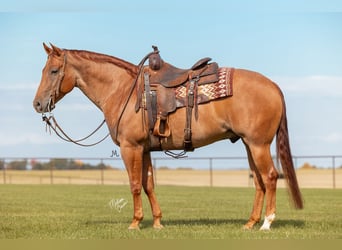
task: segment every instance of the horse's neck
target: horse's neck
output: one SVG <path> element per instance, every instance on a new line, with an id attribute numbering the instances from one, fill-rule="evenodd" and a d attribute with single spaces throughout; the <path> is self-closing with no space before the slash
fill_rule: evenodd
<path id="1" fill-rule="evenodd" d="M 127 93 L 130 86 L 133 81 L 133 77 L 124 69 L 112 63 L 105 62 L 103 63 L 95 62 L 87 59 L 79 60 L 78 58 L 72 62 L 77 73 L 76 85 L 98 108 L 103 111 L 108 100 L 113 98 L 113 96 L 117 96 L 118 101 L 122 98 L 118 98 Z"/>

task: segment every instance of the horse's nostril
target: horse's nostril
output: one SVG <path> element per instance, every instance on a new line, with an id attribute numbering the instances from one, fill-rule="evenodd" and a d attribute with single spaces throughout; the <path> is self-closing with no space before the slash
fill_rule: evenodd
<path id="1" fill-rule="evenodd" d="M 41 107 L 41 103 L 38 101 L 37 101 L 34 106 L 35 106 L 36 109 L 39 109 Z"/>
<path id="2" fill-rule="evenodd" d="M 35 101 L 37 102 L 34 102 L 34 107 L 38 112 L 42 110 L 42 107 L 40 102 L 39 101 Z"/>

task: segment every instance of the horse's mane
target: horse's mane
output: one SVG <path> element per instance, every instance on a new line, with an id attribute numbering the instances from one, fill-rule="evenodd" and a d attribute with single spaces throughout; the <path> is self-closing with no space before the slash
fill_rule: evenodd
<path id="1" fill-rule="evenodd" d="M 132 76 L 136 76 L 138 72 L 138 67 L 135 65 L 131 63 L 113 56 L 103 54 L 89 51 L 81 50 L 66 50 L 75 56 L 78 57 L 102 63 L 105 62 L 114 64 L 128 71 Z"/>

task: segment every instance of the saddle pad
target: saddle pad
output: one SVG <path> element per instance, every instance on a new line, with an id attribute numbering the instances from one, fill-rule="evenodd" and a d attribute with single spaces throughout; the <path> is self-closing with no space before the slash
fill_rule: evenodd
<path id="1" fill-rule="evenodd" d="M 219 68 L 218 74 L 219 78 L 217 82 L 200 85 L 197 88 L 197 93 L 195 96 L 195 101 L 199 104 L 209 102 L 216 99 L 232 96 L 233 94 L 232 81 L 234 68 L 221 67 L 223 68 Z M 175 92 L 177 107 L 182 107 L 186 106 L 187 98 L 186 97 L 187 90 L 186 86 L 182 85 L 176 88 L 175 87 Z"/>

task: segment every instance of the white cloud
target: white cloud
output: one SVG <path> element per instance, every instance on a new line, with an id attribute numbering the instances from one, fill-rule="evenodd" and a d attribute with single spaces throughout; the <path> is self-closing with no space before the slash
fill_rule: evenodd
<path id="1" fill-rule="evenodd" d="M 273 78 L 279 85 L 284 92 L 289 92 L 299 94 L 308 95 L 327 96 L 337 97 L 342 96 L 342 76 L 327 76 L 313 75 L 315 76 L 297 77 L 275 77 Z"/>
<path id="2" fill-rule="evenodd" d="M 331 143 L 342 143 L 342 133 L 338 132 L 333 132 L 329 134 L 328 135 L 323 137 L 322 139 L 324 142 Z"/>
<path id="3" fill-rule="evenodd" d="M 29 109 L 33 109 L 32 106 L 25 105 L 23 104 L 16 103 L 12 104 L 12 103 L 9 105 L 0 105 L 0 111 L 25 111 Z"/>
<path id="4" fill-rule="evenodd" d="M 0 86 L 0 91 L 23 91 L 30 90 L 28 91 L 36 90 L 38 88 L 38 84 L 36 83 L 23 83 L 7 84 L 1 83 Z"/>
<path id="5" fill-rule="evenodd" d="M 15 136 L 8 134 L 0 133 L 0 138 L 1 138 L 0 142 L 0 146 L 11 146 L 24 144 L 27 145 L 43 145 L 60 143 L 61 142 L 54 134 L 50 136 L 48 133 L 44 134 L 45 133 L 39 134 L 30 133 L 24 134 L 16 134 L 16 136 Z"/>
<path id="6" fill-rule="evenodd" d="M 87 102 L 89 103 L 68 103 L 70 104 L 62 103 L 57 103 L 56 108 L 57 109 L 63 111 L 92 111 L 97 110 L 96 106 L 94 104 Z"/>

